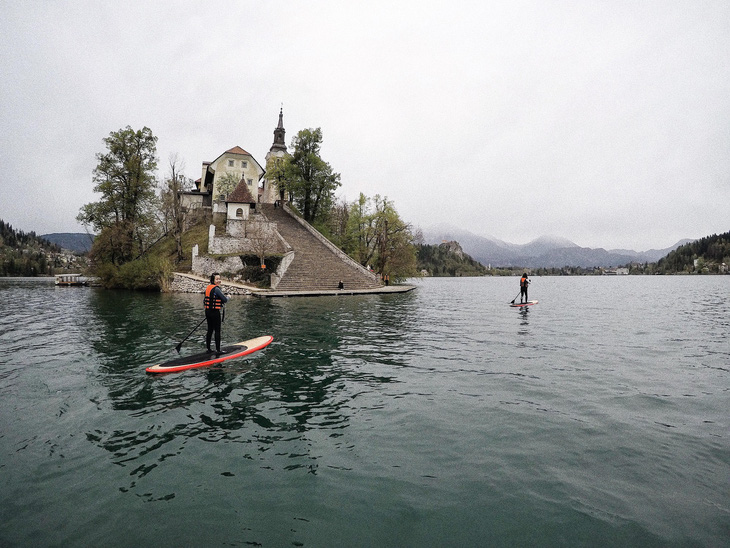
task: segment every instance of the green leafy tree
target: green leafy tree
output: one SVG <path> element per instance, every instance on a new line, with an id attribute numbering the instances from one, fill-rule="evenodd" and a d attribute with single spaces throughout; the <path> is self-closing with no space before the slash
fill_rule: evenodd
<path id="1" fill-rule="evenodd" d="M 392 202 L 385 197 L 375 196 L 372 200 L 361 193 L 357 201 L 352 203 L 347 218 L 347 229 L 343 242 L 343 250 L 364 266 L 369 266 L 382 275 L 388 275 L 393 282 L 417 275 L 416 250 L 411 226 L 400 218 Z"/>
<path id="2" fill-rule="evenodd" d="M 414 237 L 411 226 L 400 218 L 394 206 L 393 202 L 384 197 L 376 195 L 374 199 L 377 255 L 376 260 L 376 271 L 391 276 L 397 280 L 416 275 L 416 250 L 413 244 Z"/>
<path id="3" fill-rule="evenodd" d="M 372 212 L 372 201 L 362 193 L 360 193 L 358 200 L 352 203 L 349 210 L 347 221 L 347 227 L 343 238 L 342 245 L 343 250 L 350 256 L 364 266 L 369 265 L 375 253 L 376 249 L 374 244 L 376 236 L 375 227 L 375 218 Z"/>
<path id="4" fill-rule="evenodd" d="M 286 157 L 271 156 L 267 159 L 266 168 L 266 179 L 269 184 L 274 184 L 279 192 L 279 199 L 283 201 L 285 198 L 285 194 L 287 186 L 287 166 L 288 162 Z"/>
<path id="5" fill-rule="evenodd" d="M 91 226 L 100 233 L 93 246 L 91 255 L 95 260 L 119 265 L 129 261 L 139 254 L 154 237 L 155 181 L 154 173 L 157 167 L 156 148 L 157 139 L 147 127 L 136 131 L 129 126 L 109 135 L 104 141 L 108 151 L 97 154 L 98 163 L 93 173 L 94 191 L 101 194 L 101 200 L 83 206 L 77 218 L 84 225 Z"/>
<path id="6" fill-rule="evenodd" d="M 292 142 L 293 154 L 285 158 L 283 182 L 293 201 L 307 222 L 312 223 L 323 220 L 329 211 L 334 200 L 334 192 L 340 185 L 340 174 L 334 172 L 331 166 L 320 157 L 322 138 L 321 128 L 300 130 Z"/>

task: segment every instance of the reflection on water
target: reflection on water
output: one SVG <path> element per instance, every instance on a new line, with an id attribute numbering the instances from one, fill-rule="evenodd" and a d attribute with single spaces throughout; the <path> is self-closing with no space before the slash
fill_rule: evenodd
<path id="1" fill-rule="evenodd" d="M 97 292 L 90 299 L 92 329 L 89 342 L 100 361 L 100 381 L 109 391 L 109 400 L 114 409 L 129 412 L 129 417 L 138 419 L 137 428 L 104 430 L 97 428 L 87 433 L 87 439 L 112 454 L 115 465 L 134 466 L 132 484 L 122 489 L 134 489 L 136 481 L 152 472 L 159 463 L 182 456 L 188 439 L 256 445 L 244 454 L 245 459 L 265 452 L 276 443 L 278 460 L 288 459 L 283 470 L 305 469 L 316 473 L 316 455 L 312 455 L 305 435 L 313 429 L 337 439 L 348 426 L 352 413 L 357 411 L 356 397 L 395 380 L 392 375 L 369 372 L 362 365 L 375 357 L 390 365 L 406 365 L 394 350 L 402 348 L 404 328 L 412 320 L 408 313 L 408 296 L 276 300 L 244 298 L 229 301 L 223 331 L 224 341 L 232 342 L 264 334 L 274 334 L 275 340 L 265 351 L 220 366 L 159 377 L 140 375 L 143 366 L 171 351 L 178 337 L 198 321 L 202 313 L 199 296 L 159 296 Z M 194 352 L 202 343 L 204 328 L 187 343 L 182 352 Z"/>
<path id="2" fill-rule="evenodd" d="M 146 375 L 145 366 L 175 356 L 174 346 L 203 318 L 201 296 L 113 292 L 87 288 L 57 290 L 51 281 L 0 281 L 0 418 L 0 467 L 4 480 L 0 496 L 0 545 L 250 545 L 283 546 L 480 545 L 487 537 L 497 545 L 600 545 L 608 539 L 617 546 L 720 545 L 727 539 L 728 392 L 730 317 L 727 278 L 537 278 L 531 291 L 541 304 L 516 310 L 507 305 L 514 294 L 514 279 L 447 279 L 422 281 L 418 290 L 404 295 L 294 299 L 232 298 L 222 331 L 225 344 L 271 333 L 275 341 L 261 352 L 215 367 L 159 376 Z M 183 355 L 203 349 L 203 327 L 183 345 Z"/>
<path id="3" fill-rule="evenodd" d="M 519 316 L 521 320 L 520 323 L 520 328 L 517 333 L 524 336 L 529 334 L 529 329 L 526 328 L 529 326 L 529 321 L 530 307 L 528 306 L 519 309 Z"/>

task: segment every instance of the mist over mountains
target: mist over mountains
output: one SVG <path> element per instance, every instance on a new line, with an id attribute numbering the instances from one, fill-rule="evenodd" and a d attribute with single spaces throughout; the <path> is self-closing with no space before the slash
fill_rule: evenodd
<path id="1" fill-rule="evenodd" d="M 439 244 L 445 241 L 457 241 L 465 252 L 485 266 L 540 268 L 580 267 L 584 268 L 597 267 L 615 267 L 633 262 L 642 263 L 652 263 L 667 255 L 671 251 L 684 244 L 693 241 L 689 239 L 679 241 L 671 247 L 664 249 L 654 249 L 640 252 L 632 250 L 620 249 L 607 250 L 602 248 L 584 248 L 564 238 L 544 236 L 522 245 L 508 243 L 492 237 L 479 236 L 468 231 L 448 225 L 440 225 L 423 230 L 425 244 Z"/>
<path id="2" fill-rule="evenodd" d="M 41 235 L 41 237 L 67 250 L 80 253 L 87 253 L 91 248 L 92 243 L 93 245 L 94 236 L 87 233 L 53 233 Z"/>
<path id="3" fill-rule="evenodd" d="M 633 262 L 640 263 L 654 263 L 678 247 L 692 241 L 691 239 L 682 240 L 667 249 L 652 249 L 640 252 L 634 250 L 593 248 L 581 247 L 568 239 L 548 236 L 544 236 L 522 245 L 508 243 L 493 237 L 480 236 L 463 229 L 448 225 L 439 225 L 423 230 L 425 244 L 439 244 L 445 241 L 457 241 L 465 252 L 484 266 L 501 267 L 550 268 L 575 267 L 615 267 Z M 56 233 L 40 236 L 66 249 L 82 253 L 89 252 L 94 237 L 85 233 Z"/>

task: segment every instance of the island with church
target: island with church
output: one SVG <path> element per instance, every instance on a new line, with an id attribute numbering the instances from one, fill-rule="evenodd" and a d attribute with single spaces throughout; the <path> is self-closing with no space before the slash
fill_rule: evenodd
<path id="1" fill-rule="evenodd" d="M 259 296 L 283 296 L 405 292 L 415 288 L 411 285 L 390 285 L 388 278 L 357 262 L 326 238 L 291 207 L 290 198 L 251 153 L 239 146 L 234 146 L 213 160 L 203 162 L 201 177 L 196 181 L 194 189 L 177 193 L 184 212 L 211 213 L 213 221 L 209 226 L 207 253 L 202 253 L 196 244 L 192 250 L 191 273 L 176 272 L 170 289 L 174 291 L 201 292 L 212 272 L 224 273 L 223 286 L 228 293 L 244 293 Z M 288 154 L 285 138 L 282 107 L 274 134 L 273 144 L 265 157 L 265 165 L 270 165 Z M 246 282 L 241 273 L 251 268 L 272 269 L 267 273 L 270 283 L 268 288 L 256 287 Z M 245 258 L 256 258 L 256 264 L 245 264 Z"/>

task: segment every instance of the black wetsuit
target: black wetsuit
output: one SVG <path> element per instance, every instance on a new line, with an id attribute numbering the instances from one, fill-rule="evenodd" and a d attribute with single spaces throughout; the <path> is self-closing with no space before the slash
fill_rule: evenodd
<path id="1" fill-rule="evenodd" d="M 527 277 L 522 277 L 520 283 L 521 292 L 520 295 L 520 302 L 523 302 L 523 295 L 524 297 L 524 302 L 528 302 L 528 287 L 529 281 Z"/>
<path id="2" fill-rule="evenodd" d="M 218 286 L 212 284 L 207 287 L 204 301 L 205 313 L 207 322 L 206 345 L 207 349 L 211 352 L 211 340 L 214 333 L 215 341 L 216 352 L 220 354 L 221 342 L 221 328 L 222 324 L 221 309 L 224 303 L 228 300 Z"/>

